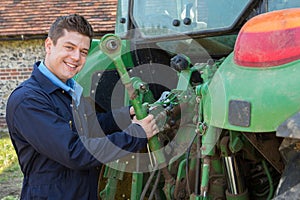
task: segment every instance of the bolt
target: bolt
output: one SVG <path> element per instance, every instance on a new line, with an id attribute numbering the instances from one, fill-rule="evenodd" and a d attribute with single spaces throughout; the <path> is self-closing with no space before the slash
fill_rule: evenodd
<path id="1" fill-rule="evenodd" d="M 115 40 L 111 39 L 112 40 L 109 40 L 106 44 L 107 49 L 110 50 L 116 50 L 118 47 L 117 42 Z"/>

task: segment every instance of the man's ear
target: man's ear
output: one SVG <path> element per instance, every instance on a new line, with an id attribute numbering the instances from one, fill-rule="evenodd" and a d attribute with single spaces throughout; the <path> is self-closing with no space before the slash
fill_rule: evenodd
<path id="1" fill-rule="evenodd" d="M 51 38 L 47 37 L 45 41 L 45 49 L 47 53 L 49 53 L 52 45 L 53 45 L 53 40 L 52 42 Z"/>

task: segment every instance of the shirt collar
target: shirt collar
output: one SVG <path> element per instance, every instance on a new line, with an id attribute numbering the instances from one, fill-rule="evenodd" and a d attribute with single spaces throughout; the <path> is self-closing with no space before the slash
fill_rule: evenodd
<path id="1" fill-rule="evenodd" d="M 63 82 L 56 76 L 45 66 L 43 62 L 41 62 L 38 68 L 42 74 L 43 74 L 49 79 L 50 79 L 51 82 L 58 87 L 59 87 L 68 92 L 72 89 L 72 88 L 67 84 L 72 82 L 74 81 L 73 79 L 69 79 L 66 84 Z"/>

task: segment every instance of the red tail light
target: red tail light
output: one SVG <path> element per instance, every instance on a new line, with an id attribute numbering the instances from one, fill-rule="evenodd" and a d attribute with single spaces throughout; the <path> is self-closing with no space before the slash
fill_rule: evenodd
<path id="1" fill-rule="evenodd" d="M 249 20 L 240 31 L 235 45 L 234 58 L 235 63 L 242 66 L 253 67 L 268 67 L 281 65 L 296 60 L 300 59 L 300 8 L 294 8 L 293 9 L 289 9 L 271 12 L 259 15 Z"/>

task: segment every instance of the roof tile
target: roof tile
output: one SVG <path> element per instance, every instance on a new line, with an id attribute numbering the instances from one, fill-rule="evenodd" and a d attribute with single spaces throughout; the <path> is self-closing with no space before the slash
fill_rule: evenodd
<path id="1" fill-rule="evenodd" d="M 58 16 L 75 13 L 82 15 L 91 23 L 96 34 L 106 33 L 115 31 L 114 30 L 117 6 L 117 0 L 74 0 L 70 1 L 58 0 L 0 0 L 0 36 L 36 35 L 46 35 L 51 24 Z"/>

